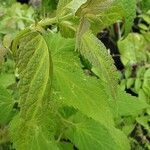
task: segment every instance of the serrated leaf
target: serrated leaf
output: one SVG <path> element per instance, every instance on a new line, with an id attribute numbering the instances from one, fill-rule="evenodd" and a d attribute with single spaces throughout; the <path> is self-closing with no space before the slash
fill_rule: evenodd
<path id="1" fill-rule="evenodd" d="M 146 102 L 142 99 L 140 99 L 134 96 L 132 96 L 124 91 L 123 91 L 119 89 L 118 92 L 117 96 L 116 107 L 115 105 L 117 112 L 118 110 L 118 114 L 121 116 L 132 116 L 132 115 L 134 116 L 139 114 L 143 112 L 143 110 L 149 107 L 148 103 L 147 105 Z"/>
<path id="2" fill-rule="evenodd" d="M 58 6 L 57 9 L 57 14 L 58 14 L 62 15 L 63 13 L 62 13 L 64 10 L 64 13 L 67 12 L 68 10 L 71 11 L 72 14 L 75 14 L 78 9 L 79 9 L 81 5 L 85 3 L 87 0 L 59 0 Z"/>
<path id="3" fill-rule="evenodd" d="M 20 112 L 12 122 L 11 125 L 11 137 L 13 141 L 13 145 L 15 149 L 21 150 L 32 149 L 32 147 L 40 147 L 37 145 L 40 141 L 40 145 L 44 142 L 48 144 L 48 138 L 50 138 L 48 131 L 51 130 L 50 133 L 54 132 L 53 131 L 53 127 L 54 122 L 53 118 L 51 114 L 49 94 L 50 94 L 51 79 L 52 73 L 52 68 L 51 57 L 46 43 L 44 39 L 40 33 L 33 30 L 33 31 L 29 32 L 25 32 L 18 40 L 18 42 L 15 42 L 16 58 L 16 67 L 17 65 L 20 80 L 19 81 L 18 87 L 20 95 L 19 105 L 20 109 Z M 38 138 L 40 135 L 43 140 Z M 37 143 L 34 141 L 38 141 Z"/>
<path id="4" fill-rule="evenodd" d="M 63 38 L 59 35 L 53 35 L 53 38 L 50 34 L 50 36 L 46 36 L 47 42 L 48 44 L 49 42 L 49 49 L 51 50 L 52 54 L 54 69 L 54 78 L 53 85 L 55 89 L 53 92 L 53 97 L 64 104 L 69 106 L 73 106 L 75 109 L 79 110 L 85 114 L 86 115 L 93 118 L 98 121 L 108 125 L 113 124 L 113 121 L 111 112 L 110 112 L 107 100 L 108 99 L 107 95 L 103 90 L 104 88 L 102 84 L 102 81 L 100 81 L 94 77 L 90 77 L 85 75 L 81 67 L 79 57 L 78 59 L 78 55 L 74 50 L 75 46 L 75 42 L 74 39 L 67 39 Z"/>
<path id="5" fill-rule="evenodd" d="M 101 79 L 107 83 L 108 87 L 107 87 L 110 91 L 112 96 L 115 98 L 116 94 L 117 84 L 117 74 L 116 69 L 114 65 L 114 62 L 107 50 L 101 41 L 98 40 L 91 32 L 92 31 L 86 31 L 81 37 L 78 48 L 81 53 L 85 58 L 89 60 L 89 61 L 93 66 L 94 69 L 96 69 L 97 74 L 100 78 Z"/>
<path id="6" fill-rule="evenodd" d="M 114 23 L 118 21 L 119 20 L 121 20 L 125 13 L 125 11 L 123 9 L 121 1 L 115 0 L 103 0 L 105 1 L 99 0 L 95 0 L 91 1 L 88 1 L 83 5 L 81 7 L 77 12 L 77 15 L 81 16 L 79 17 L 84 16 L 90 22 L 91 26 L 92 27 L 90 27 L 93 32 L 96 33 L 100 31 L 104 28 L 105 28 Z"/>
<path id="7" fill-rule="evenodd" d="M 122 5 L 124 10 L 125 10 L 126 14 L 125 12 L 125 19 L 124 17 L 125 21 L 125 36 L 129 33 L 133 24 L 134 19 L 136 15 L 136 0 L 121 0 Z"/>
<path id="8" fill-rule="evenodd" d="M 111 6 L 114 1 L 115 0 L 87 0 L 87 2 L 81 6 L 79 10 L 78 10 L 76 14 L 79 16 L 90 14 L 94 14 L 96 15 L 106 10 L 107 8 L 108 10 L 110 5 Z"/>
<path id="9" fill-rule="evenodd" d="M 13 99 L 9 91 L 6 90 L 8 89 L 3 88 L 5 87 L 0 86 L 0 125 L 3 125 L 8 123 L 11 119 L 14 113 L 13 109 L 13 105 L 14 105 Z"/>
<path id="10" fill-rule="evenodd" d="M 127 139 L 123 133 L 117 129 L 113 127 L 110 128 L 99 123 L 91 119 L 89 119 L 79 115 L 79 112 L 73 119 L 73 126 L 66 131 L 66 134 L 68 137 L 75 145 L 79 150 L 129 150 L 130 148 L 129 144 Z"/>

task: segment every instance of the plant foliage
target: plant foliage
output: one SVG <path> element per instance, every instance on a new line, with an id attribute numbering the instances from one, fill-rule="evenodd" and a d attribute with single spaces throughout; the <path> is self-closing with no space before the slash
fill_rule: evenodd
<path id="1" fill-rule="evenodd" d="M 13 148 L 17 150 L 67 150 L 72 150 L 74 147 L 80 150 L 130 150 L 130 143 L 125 133 L 119 127 L 120 117 L 133 117 L 134 122 L 136 119 L 136 114 L 142 114 L 149 106 L 146 102 L 128 94 L 120 89 L 118 85 L 118 75 L 112 58 L 102 42 L 97 39 L 95 35 L 99 28 L 101 30 L 119 20 L 125 20 L 125 36 L 130 30 L 135 14 L 135 1 L 117 0 L 84 0 L 80 1 L 76 0 L 59 0 L 56 11 L 55 12 L 56 16 L 52 18 L 47 18 L 40 21 L 36 24 L 33 24 L 19 33 L 13 41 L 12 46 L 9 46 L 15 60 L 16 68 L 15 74 L 17 78 L 15 85 L 15 90 L 8 85 L 0 89 L 0 117 L 4 115 L 7 117 L 0 119 L 0 124 L 4 126 L 9 124 L 9 130 L 10 140 L 13 144 Z M 86 62 L 92 66 L 87 70 L 91 73 L 87 74 L 84 69 Z M 88 61 L 83 62 L 80 58 L 83 58 Z"/>

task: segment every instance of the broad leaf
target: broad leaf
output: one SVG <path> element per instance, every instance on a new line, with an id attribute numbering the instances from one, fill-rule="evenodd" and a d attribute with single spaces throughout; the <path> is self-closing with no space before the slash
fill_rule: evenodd
<path id="1" fill-rule="evenodd" d="M 79 150 L 129 150 L 130 148 L 129 144 L 127 139 L 123 133 L 117 129 L 113 127 L 109 128 L 110 127 L 106 127 L 95 121 L 91 119 L 88 119 L 82 116 L 82 118 L 78 113 L 73 119 L 73 126 L 67 130 L 66 134 L 68 137 L 75 145 Z"/>
<path id="2" fill-rule="evenodd" d="M 84 16 L 90 22 L 91 26 L 91 30 L 95 32 L 93 33 L 96 33 L 100 31 L 104 28 L 105 28 L 110 25 L 118 21 L 119 20 L 121 20 L 125 13 L 124 9 L 123 11 L 122 3 L 120 1 L 116 0 L 111 0 L 113 1 L 107 0 L 103 1 L 101 0 L 98 0 L 94 1 L 89 1 L 80 8 L 77 13 L 80 17 Z"/>
<path id="3" fill-rule="evenodd" d="M 132 96 L 124 91 L 123 91 L 119 89 L 118 88 L 116 103 L 113 104 L 114 106 L 113 110 L 116 110 L 119 115 L 122 116 L 137 116 L 137 115 L 142 113 L 146 108 L 149 108 L 149 105 L 142 99 L 140 99 L 134 96 Z"/>
<path id="4" fill-rule="evenodd" d="M 87 2 L 80 7 L 76 14 L 81 17 L 82 16 L 86 17 L 90 21 L 92 25 L 92 29 L 96 30 L 97 31 L 98 27 L 98 23 L 100 27 L 98 28 L 101 29 L 109 25 L 124 17 L 125 23 L 125 36 L 131 29 L 131 27 L 133 23 L 136 11 L 136 0 L 98 0 L 87 0 Z"/>
<path id="5" fill-rule="evenodd" d="M 1 86 L 0 87 L 0 125 L 3 125 L 7 123 L 11 120 L 11 118 L 14 113 L 13 108 L 14 102 L 10 92 L 6 89 Z"/>
<path id="6" fill-rule="evenodd" d="M 104 80 L 107 84 L 112 96 L 115 98 L 116 94 L 117 84 L 117 75 L 116 68 L 115 68 L 113 60 L 105 47 L 102 43 L 102 42 L 97 39 L 90 31 L 86 31 L 80 38 L 81 38 L 79 41 L 78 48 L 82 55 L 87 59 L 88 59 L 93 66 L 93 68 L 98 76 L 100 77 L 100 79 Z"/>
<path id="7" fill-rule="evenodd" d="M 113 124 L 112 115 L 109 109 L 108 103 L 108 99 L 107 94 L 103 91 L 104 88 L 102 84 L 102 81 L 97 79 L 94 77 L 86 76 L 83 71 L 81 67 L 79 57 L 78 59 L 78 55 L 74 50 L 75 46 L 75 41 L 70 39 L 65 39 L 63 38 L 59 35 L 53 35 L 53 38 L 51 35 L 46 37 L 47 41 L 47 44 L 48 42 L 50 51 L 51 49 L 54 68 L 54 79 L 53 84 L 54 88 L 53 95 L 54 99 L 56 99 L 66 105 L 72 106 L 76 109 L 80 110 L 82 112 L 86 115 L 93 118 L 98 121 L 108 125 Z"/>
<path id="8" fill-rule="evenodd" d="M 77 15 L 79 16 L 91 14 L 95 14 L 96 15 L 108 9 L 109 9 L 109 7 L 113 4 L 114 0 L 87 0 L 87 2 L 81 6 L 79 10 L 77 11 Z"/>
<path id="9" fill-rule="evenodd" d="M 53 128 L 54 122 L 50 110 L 50 101 L 49 97 L 51 81 L 52 71 L 52 66 L 51 59 L 47 45 L 44 39 L 40 34 L 41 33 L 34 31 L 29 32 L 25 32 L 20 38 L 17 43 L 15 41 L 16 59 L 16 63 L 18 70 L 20 80 L 18 86 L 20 94 L 20 98 L 19 102 L 20 112 L 12 122 L 11 125 L 11 135 L 13 142 L 13 146 L 17 149 L 21 150 L 32 149 L 32 147 L 39 147 L 36 144 L 43 142 L 48 143 L 49 134 L 48 131 L 53 132 Z M 38 138 L 40 135 L 43 140 Z M 34 141 L 38 141 L 37 143 Z M 45 147 L 41 148 L 41 150 Z"/>
<path id="10" fill-rule="evenodd" d="M 139 34 L 135 33 L 130 33 L 125 39 L 118 41 L 119 52 L 121 53 L 121 60 L 122 62 L 125 66 L 129 64 L 130 65 L 139 63 L 147 60 L 147 57 L 145 52 L 143 51 L 146 51 L 147 44 L 143 36 Z"/>
<path id="11" fill-rule="evenodd" d="M 73 14 L 75 14 L 78 9 L 79 9 L 81 5 L 85 3 L 87 0 L 59 0 L 59 1 L 57 9 L 57 14 L 63 15 L 62 14 L 64 13 L 65 15 L 65 12 L 69 12 L 68 11 L 72 13 Z"/>

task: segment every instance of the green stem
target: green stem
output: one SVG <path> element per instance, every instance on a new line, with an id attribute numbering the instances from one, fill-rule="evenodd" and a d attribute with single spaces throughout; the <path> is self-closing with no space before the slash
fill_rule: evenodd
<path id="1" fill-rule="evenodd" d="M 37 24 L 40 25 L 42 27 L 49 25 L 56 24 L 62 21 L 62 20 L 66 20 L 71 18 L 74 16 L 72 14 L 68 14 L 66 15 L 61 17 L 47 18 L 42 20 Z"/>
<path id="2" fill-rule="evenodd" d="M 58 20 L 55 16 L 54 18 L 47 18 L 42 20 L 37 24 L 40 25 L 42 27 L 49 25 L 50 25 L 54 24 L 58 22 Z"/>

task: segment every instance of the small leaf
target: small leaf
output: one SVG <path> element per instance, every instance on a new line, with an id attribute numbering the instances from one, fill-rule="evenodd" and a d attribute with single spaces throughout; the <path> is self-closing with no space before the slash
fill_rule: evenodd
<path id="1" fill-rule="evenodd" d="M 13 111 L 13 106 L 14 104 L 13 99 L 10 93 L 11 92 L 9 92 L 4 88 L 1 86 L 0 87 L 0 125 L 3 125 L 8 123 L 11 119 L 15 111 Z"/>
<path id="2" fill-rule="evenodd" d="M 134 84 L 135 80 L 134 78 L 131 78 L 127 79 L 127 89 L 130 89 L 133 84 Z"/>
<path id="3" fill-rule="evenodd" d="M 146 71 L 144 75 L 144 79 L 143 86 L 142 86 L 144 91 L 148 96 L 150 92 L 150 85 L 149 87 L 150 83 L 150 68 L 147 70 Z"/>
<path id="4" fill-rule="evenodd" d="M 126 12 L 124 18 L 125 16 L 124 20 L 125 18 L 125 36 L 127 36 L 127 35 L 130 31 L 133 24 L 134 19 L 136 15 L 136 0 L 121 0 L 121 1 L 123 8 L 125 11 Z"/>
<path id="5" fill-rule="evenodd" d="M 10 85 L 14 83 L 15 83 L 15 78 L 14 74 L 8 74 L 4 73 L 6 74 L 1 74 L 0 77 L 0 86 L 2 86 L 6 88 Z"/>
<path id="6" fill-rule="evenodd" d="M 140 93 L 139 92 L 142 86 L 142 82 L 140 78 L 136 78 L 135 83 L 135 89 L 136 93 Z"/>

